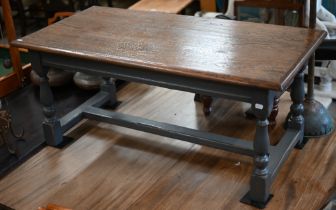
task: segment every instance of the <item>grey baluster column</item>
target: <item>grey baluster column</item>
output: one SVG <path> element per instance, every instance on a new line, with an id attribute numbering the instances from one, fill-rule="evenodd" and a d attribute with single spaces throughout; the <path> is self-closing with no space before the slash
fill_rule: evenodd
<path id="1" fill-rule="evenodd" d="M 259 114 L 257 121 L 257 125 L 254 143 L 254 149 L 255 153 L 254 162 L 254 168 L 252 176 L 250 182 L 250 192 L 251 200 L 262 203 L 267 201 L 269 197 L 270 191 L 270 180 L 268 167 L 269 159 L 269 144 L 268 127 L 269 123 L 267 117 L 269 116 L 265 114 Z"/>
<path id="2" fill-rule="evenodd" d="M 63 135 L 60 122 L 56 117 L 56 108 L 55 110 L 53 95 L 49 84 L 47 75 L 48 71 L 47 67 L 42 66 L 39 54 L 32 52 L 31 55 L 32 67 L 36 73 L 40 76 L 40 100 L 45 118 L 43 124 L 44 137 L 48 145 L 52 146 L 56 146 L 60 144 L 63 139 Z"/>
<path id="3" fill-rule="evenodd" d="M 257 118 L 256 123 L 256 131 L 254 140 L 253 144 L 254 150 L 254 166 L 252 175 L 250 181 L 250 190 L 247 196 L 247 198 L 251 204 L 258 207 L 263 208 L 272 196 L 270 194 L 271 176 L 269 170 L 269 164 L 270 158 L 269 153 L 270 141 L 268 131 L 268 127 L 269 123 L 268 118 L 272 110 L 274 99 L 274 94 L 269 93 L 258 95 L 255 97 L 256 102 L 252 103 L 252 111 L 255 117 Z"/>

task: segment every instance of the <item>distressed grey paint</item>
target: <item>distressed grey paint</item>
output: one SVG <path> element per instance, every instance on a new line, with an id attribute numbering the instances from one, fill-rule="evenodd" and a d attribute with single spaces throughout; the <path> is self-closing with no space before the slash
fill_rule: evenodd
<path id="1" fill-rule="evenodd" d="M 294 80 L 291 90 L 292 105 L 288 129 L 277 146 L 270 146 L 268 131 L 268 122 L 267 118 L 271 111 L 274 97 L 282 95 L 282 93 L 264 89 L 242 86 L 235 84 L 224 84 L 207 80 L 152 71 L 148 73 L 146 69 L 136 69 L 88 60 L 84 60 L 45 53 L 30 52 L 33 68 L 42 79 L 40 87 L 41 102 L 45 118 L 43 125 L 46 140 L 48 145 L 55 146 L 61 144 L 63 133 L 72 127 L 82 119 L 87 118 L 98 120 L 173 138 L 217 148 L 254 157 L 254 167 L 250 183 L 250 191 L 244 196 L 243 201 L 258 207 L 263 207 L 270 198 L 270 186 L 281 166 L 295 145 L 302 140 L 303 132 L 303 97 L 304 93 L 302 72 L 298 74 Z M 111 105 L 117 103 L 114 84 L 109 81 L 109 77 L 174 89 L 207 95 L 228 98 L 251 103 L 253 113 L 257 117 L 255 139 L 251 142 L 187 128 L 166 123 L 158 122 L 105 110 L 98 108 L 107 103 Z M 86 102 L 59 120 L 55 116 L 55 109 L 53 103 L 53 97 L 47 79 L 47 66 L 59 68 L 70 71 L 79 71 L 104 77 L 105 82 L 101 87 L 101 91 Z"/>

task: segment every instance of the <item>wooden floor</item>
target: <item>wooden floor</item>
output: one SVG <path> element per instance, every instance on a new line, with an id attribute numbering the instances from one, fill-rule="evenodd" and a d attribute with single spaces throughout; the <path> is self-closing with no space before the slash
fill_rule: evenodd
<path id="1" fill-rule="evenodd" d="M 247 192 L 253 161 L 248 157 L 184 142 L 93 121 L 86 121 L 68 134 L 78 140 L 62 150 L 49 147 L 45 148 L 0 181 L 0 202 L 18 210 L 34 210 L 49 203 L 54 203 L 77 210 L 134 209 L 211 209 L 243 209 L 254 209 L 238 201 Z M 253 139 L 254 131 L 254 122 L 244 120 L 244 111 L 249 105 L 226 100 L 216 100 L 213 113 L 208 119 L 203 116 L 200 105 L 193 101 L 193 94 L 136 84 L 131 84 L 124 87 L 119 93 L 119 99 L 123 101 L 118 110 L 127 113 L 161 121 L 175 123 L 192 128 L 196 128 L 247 139 Z M 319 209 L 336 189 L 336 132 L 328 137 L 310 141 L 303 150 L 294 150 L 284 165 L 272 187 L 272 191 L 275 195 L 266 209 L 301 210 Z M 279 122 L 283 121 L 289 106 L 288 96 L 281 99 Z M 283 132 L 280 122 L 276 127 L 270 130 L 272 142 L 276 142 Z"/>

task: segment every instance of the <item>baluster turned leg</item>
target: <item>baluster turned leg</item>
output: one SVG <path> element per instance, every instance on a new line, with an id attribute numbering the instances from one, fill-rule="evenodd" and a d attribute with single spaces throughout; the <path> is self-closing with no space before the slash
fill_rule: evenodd
<path id="1" fill-rule="evenodd" d="M 270 179 L 268 167 L 269 159 L 269 145 L 268 126 L 269 122 L 268 121 L 267 116 L 257 118 L 257 125 L 254 143 L 254 149 L 255 153 L 254 162 L 254 170 L 251 178 L 250 185 L 250 196 L 251 200 L 260 203 L 266 203 L 269 198 L 270 194 Z"/>
<path id="2" fill-rule="evenodd" d="M 304 73 L 300 72 L 295 78 L 293 82 L 291 87 L 291 91 L 290 95 L 293 103 L 292 104 L 290 108 L 290 112 L 288 118 L 287 116 L 288 121 L 287 122 L 288 128 L 289 128 L 295 129 L 303 131 L 301 133 L 301 137 L 296 146 L 298 148 L 302 148 L 304 145 L 303 137 L 304 129 L 304 119 L 303 115 L 304 111 L 304 106 L 303 104 L 305 91 L 304 93 Z"/>
<path id="3" fill-rule="evenodd" d="M 43 124 L 44 137 L 45 137 L 47 144 L 51 146 L 55 146 L 60 145 L 63 139 L 63 134 L 60 122 L 56 117 L 56 110 L 54 104 L 53 94 L 49 85 L 47 74 L 48 72 L 48 68 L 42 66 L 40 62 L 40 57 L 36 54 L 32 54 L 31 58 L 32 62 L 32 66 L 34 70 L 40 77 L 40 101 L 42 105 L 43 113 L 45 117 Z"/>
<path id="4" fill-rule="evenodd" d="M 254 140 L 253 144 L 254 150 L 254 167 L 250 182 L 250 190 L 246 196 L 240 201 L 250 204 L 259 208 L 264 208 L 265 206 L 272 196 L 270 193 L 271 178 L 268 167 L 269 161 L 269 149 L 270 143 L 268 131 L 268 124 L 269 126 L 268 116 L 272 108 L 273 98 L 270 98 L 267 105 L 266 104 L 260 109 L 256 108 L 256 104 L 252 104 L 252 110 L 254 115 L 257 119 L 256 124 L 256 131 Z"/>
<path id="5" fill-rule="evenodd" d="M 40 83 L 40 101 L 43 106 L 43 111 L 45 118 L 44 122 L 43 123 L 43 127 L 44 135 L 48 145 L 55 146 L 59 145 L 62 142 L 63 138 L 60 121 L 56 118 L 56 108 L 55 110 L 53 95 L 51 89 L 49 85 L 47 74 L 48 71 L 47 68 L 43 68 L 42 74 L 39 74 L 41 78 Z"/>

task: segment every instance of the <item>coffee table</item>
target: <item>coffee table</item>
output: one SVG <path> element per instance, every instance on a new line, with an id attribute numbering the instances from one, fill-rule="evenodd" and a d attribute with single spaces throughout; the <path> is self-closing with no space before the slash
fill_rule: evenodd
<path id="1" fill-rule="evenodd" d="M 41 76 L 40 97 L 45 117 L 43 128 L 47 145 L 56 146 L 62 143 L 64 133 L 83 118 L 93 119 L 164 136 L 251 156 L 254 160 L 254 167 L 250 182 L 250 190 L 241 201 L 263 208 L 270 198 L 270 187 L 280 168 L 295 145 L 303 141 L 303 104 L 304 94 L 303 71 L 308 59 L 326 36 L 325 32 L 298 28 L 213 19 L 209 19 L 152 12 L 146 12 L 100 7 L 92 7 L 57 23 L 13 42 L 14 46 L 29 49 L 33 68 Z M 254 114 L 257 118 L 255 138 L 253 142 L 201 131 L 106 110 L 99 107 L 106 104 L 113 105 L 117 102 L 114 85 L 109 78 L 114 78 L 207 95 L 226 98 L 251 103 Z M 69 71 L 77 71 L 102 76 L 105 81 L 99 93 L 60 119 L 56 118 L 52 92 L 48 84 L 47 72 L 49 67 L 59 68 Z M 277 146 L 270 145 L 267 118 L 271 111 L 274 97 L 279 97 L 290 87 L 292 103 L 290 110 L 287 129 Z"/>

